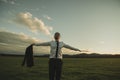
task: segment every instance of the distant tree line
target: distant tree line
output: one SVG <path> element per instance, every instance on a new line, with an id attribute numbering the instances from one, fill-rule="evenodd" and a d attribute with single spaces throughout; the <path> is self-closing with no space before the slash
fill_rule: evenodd
<path id="1" fill-rule="evenodd" d="M 79 54 L 71 55 L 67 54 L 63 54 L 63 57 L 66 58 L 120 58 L 120 54 L 116 54 L 112 55 L 113 54 L 105 54 L 93 53 L 89 54 L 85 53 L 81 53 Z M 15 56 L 21 57 L 19 56 L 23 56 L 25 55 L 15 54 L 2 54 L 1 52 L 0 56 L 14 56 L 17 57 Z M 49 54 L 45 54 L 43 55 L 33 55 L 36 57 L 49 57 Z"/>
<path id="2" fill-rule="evenodd" d="M 110 54 L 103 54 L 93 53 L 89 54 L 85 53 L 80 53 L 82 54 L 70 55 L 65 55 L 62 57 L 66 57 L 70 58 L 68 57 L 73 58 L 120 58 L 120 53 L 119 55 L 117 54 L 114 55 Z"/>

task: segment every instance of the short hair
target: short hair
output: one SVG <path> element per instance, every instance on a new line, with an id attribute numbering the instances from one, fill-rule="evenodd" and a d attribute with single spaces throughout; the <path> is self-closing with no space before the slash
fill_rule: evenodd
<path id="1" fill-rule="evenodd" d="M 61 33 L 57 32 L 54 34 L 54 38 L 56 39 L 59 38 L 55 36 L 58 36 L 60 37 L 60 34 Z"/>
<path id="2" fill-rule="evenodd" d="M 55 32 L 54 36 L 57 35 L 61 36 L 60 35 L 60 33 L 59 32 Z"/>

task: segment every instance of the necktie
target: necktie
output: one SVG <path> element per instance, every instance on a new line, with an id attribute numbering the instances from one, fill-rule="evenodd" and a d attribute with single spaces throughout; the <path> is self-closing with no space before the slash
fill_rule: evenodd
<path id="1" fill-rule="evenodd" d="M 55 56 L 57 59 L 58 53 L 59 41 L 56 41 L 57 46 L 56 49 L 56 54 Z"/>

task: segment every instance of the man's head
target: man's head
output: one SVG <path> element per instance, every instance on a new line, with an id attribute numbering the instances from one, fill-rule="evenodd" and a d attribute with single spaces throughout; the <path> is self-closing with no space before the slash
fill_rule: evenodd
<path id="1" fill-rule="evenodd" d="M 58 32 L 57 31 L 54 35 L 54 39 L 57 41 L 59 41 L 60 37 L 60 33 Z"/>

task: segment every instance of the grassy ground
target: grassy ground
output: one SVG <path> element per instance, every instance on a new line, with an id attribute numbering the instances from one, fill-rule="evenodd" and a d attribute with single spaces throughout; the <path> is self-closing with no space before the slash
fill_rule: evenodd
<path id="1" fill-rule="evenodd" d="M 63 67 L 62 80 L 120 80 L 120 58 L 64 58 L 63 61 L 64 62 Z M 21 67 L 21 63 L 23 59 L 23 57 L 0 57 L 0 80 L 48 80 L 48 58 L 42 58 L 36 57 L 35 60 L 35 66 L 31 68 L 23 67 Z"/>

